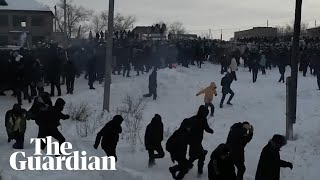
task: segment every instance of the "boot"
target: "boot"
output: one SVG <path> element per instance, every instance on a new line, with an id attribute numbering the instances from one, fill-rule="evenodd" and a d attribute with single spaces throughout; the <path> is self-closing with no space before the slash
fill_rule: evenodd
<path id="1" fill-rule="evenodd" d="M 176 172 L 174 167 L 170 167 L 169 170 L 171 174 L 173 179 L 174 179 L 178 178 L 176 176 Z"/>
<path id="2" fill-rule="evenodd" d="M 233 104 L 231 102 L 227 102 L 227 104 L 232 106 Z"/>

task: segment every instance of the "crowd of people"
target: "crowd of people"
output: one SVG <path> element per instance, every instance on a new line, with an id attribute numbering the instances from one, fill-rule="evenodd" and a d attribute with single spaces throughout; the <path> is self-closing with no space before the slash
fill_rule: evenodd
<path id="1" fill-rule="evenodd" d="M 105 44 L 102 36 L 97 39 L 79 47 L 61 48 L 54 44 L 44 44 L 32 50 L 23 49 L 7 52 L 1 51 L 0 69 L 0 95 L 5 95 L 5 91 L 12 90 L 12 95 L 17 97 L 18 103 L 6 113 L 5 122 L 8 135 L 8 142 L 15 140 L 14 149 L 23 149 L 25 131 L 27 120 L 34 120 L 39 127 L 38 139 L 51 136 L 58 140 L 60 144 L 65 142 L 65 138 L 59 131 L 60 119 L 65 120 L 71 117 L 62 113 L 66 102 L 61 97 L 53 104 L 50 98 L 54 96 L 56 87 L 58 96 L 62 95 L 61 84 L 66 84 L 67 94 L 73 94 L 75 79 L 84 72 L 90 89 L 95 89 L 93 85 L 95 81 L 102 83 L 104 78 L 105 56 Z M 201 68 L 204 60 L 221 64 L 221 74 L 225 74 L 221 80 L 222 96 L 219 108 L 223 108 L 226 96 L 230 94 L 227 104 L 232 105 L 231 101 L 235 94 L 231 88 L 231 84 L 238 80 L 236 72 L 241 64 L 251 72 L 253 83 L 257 81 L 259 69 L 264 76 L 267 70 L 278 67 L 280 74 L 279 82 L 285 82 L 284 75 L 286 66 L 290 65 L 291 53 L 291 42 L 281 42 L 249 40 L 242 40 L 237 44 L 200 39 L 181 41 L 148 41 L 134 40 L 120 36 L 114 42 L 112 65 L 112 74 L 117 75 L 122 75 L 129 78 L 132 66 L 138 75 L 152 71 L 149 77 L 149 93 L 143 96 L 157 98 L 157 69 L 162 68 L 173 68 L 177 65 L 181 65 L 187 68 L 191 65 L 196 65 Z M 172 162 L 178 164 L 170 167 L 169 171 L 174 179 L 182 179 L 193 166 L 194 162 L 197 161 L 199 177 L 203 174 L 204 164 L 208 151 L 203 148 L 202 143 L 204 131 L 213 135 L 213 130 L 208 126 L 207 117 L 211 108 L 210 116 L 214 116 L 215 108 L 212 102 L 214 96 L 217 96 L 217 84 L 213 82 L 209 86 L 196 94 L 198 96 L 204 93 L 204 105 L 200 106 L 198 112 L 195 116 L 183 120 L 179 129 L 174 132 L 167 141 L 165 149 L 169 152 Z M 225 143 L 220 144 L 211 154 L 208 166 L 208 180 L 242 180 L 246 169 L 245 164 L 244 148 L 251 140 L 253 136 L 253 126 L 248 122 L 243 122 L 232 125 Z M 256 173 L 256 180 L 280 179 L 280 167 L 286 167 L 293 168 L 292 163 L 280 160 L 279 150 L 287 143 L 285 137 L 275 134 L 262 151 Z M 146 129 L 145 136 L 145 147 L 149 154 L 149 167 L 155 166 L 155 160 L 165 157 L 165 153 L 161 144 L 163 140 L 163 125 L 160 114 L 156 114 Z M 98 149 L 99 143 L 108 156 L 115 156 L 117 160 L 116 149 L 122 129 L 121 125 L 124 120 L 120 115 L 116 115 L 111 121 L 107 123 L 97 135 L 94 148 Z M 320 47 L 316 40 L 301 44 L 299 61 L 301 70 L 305 77 L 309 66 L 311 74 L 317 76 L 318 84 L 320 90 Z M 21 109 L 22 95 L 31 103 L 33 99 L 33 104 L 30 110 Z M 44 87 L 50 84 L 50 93 L 45 92 Z M 45 143 L 40 148 L 45 149 Z"/>

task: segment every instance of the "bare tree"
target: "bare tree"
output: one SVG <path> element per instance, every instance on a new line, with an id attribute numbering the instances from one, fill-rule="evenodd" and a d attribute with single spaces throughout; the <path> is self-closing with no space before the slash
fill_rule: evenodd
<path id="1" fill-rule="evenodd" d="M 281 34 L 287 36 L 287 35 L 291 35 L 292 36 L 294 32 L 294 28 L 293 28 L 294 26 L 292 22 L 291 24 L 287 24 L 283 27 L 278 27 L 278 32 L 281 32 Z M 308 23 L 303 23 L 302 21 L 301 26 L 301 32 L 302 36 L 304 34 L 306 34 L 306 30 L 308 29 Z"/>
<path id="2" fill-rule="evenodd" d="M 93 11 L 91 10 L 86 9 L 85 7 L 76 5 L 72 0 L 67 0 L 67 6 L 66 4 L 67 14 L 67 34 L 69 39 L 73 36 L 77 36 L 79 31 L 79 27 L 85 22 L 89 20 L 93 13 Z M 57 5 L 57 17 L 56 15 L 58 29 L 60 32 L 64 32 L 64 4 L 63 0 L 60 0 Z M 81 29 L 80 27 L 80 34 L 84 34 L 85 33 L 81 33 Z M 84 28 L 82 28 L 82 29 L 86 29 Z"/>
<path id="3" fill-rule="evenodd" d="M 119 13 L 117 13 L 114 18 L 114 30 L 117 31 L 121 31 L 131 29 L 135 22 L 136 22 L 136 18 L 133 16 L 126 16 L 122 15 Z M 95 14 L 91 20 L 91 22 L 93 29 L 95 32 L 99 32 L 104 29 L 107 29 L 108 25 L 108 12 L 106 11 L 104 11 L 97 14 Z"/>
<path id="4" fill-rule="evenodd" d="M 177 21 L 172 23 L 171 23 L 167 29 L 168 29 L 168 33 L 173 34 L 185 34 L 186 32 L 186 28 L 184 27 L 182 22 Z"/>

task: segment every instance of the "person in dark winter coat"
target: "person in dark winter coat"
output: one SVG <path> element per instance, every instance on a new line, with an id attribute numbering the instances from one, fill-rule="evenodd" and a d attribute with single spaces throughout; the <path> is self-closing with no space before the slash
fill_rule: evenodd
<path id="1" fill-rule="evenodd" d="M 65 66 L 66 78 L 67 94 L 73 94 L 75 78 L 76 75 L 78 75 L 77 70 L 72 61 L 68 61 Z"/>
<path id="2" fill-rule="evenodd" d="M 173 178 L 174 179 L 178 180 L 182 180 L 184 177 L 192 167 L 193 166 L 190 162 L 186 157 L 187 150 L 188 146 L 188 138 L 190 137 L 191 125 L 188 121 L 183 121 L 179 129 L 174 132 L 169 138 L 167 141 L 166 146 L 166 150 L 170 153 L 172 162 L 174 163 L 176 162 L 179 164 L 173 166 L 169 168 L 169 170 Z"/>
<path id="3" fill-rule="evenodd" d="M 62 63 L 60 60 L 56 51 L 58 51 L 53 47 L 50 48 L 49 57 L 50 55 L 49 63 L 48 67 L 50 67 L 48 70 L 47 75 L 49 82 L 50 80 L 51 90 L 51 96 L 54 96 L 55 87 L 56 87 L 58 92 L 58 96 L 61 96 L 61 90 L 60 81 L 61 73 Z"/>
<path id="4" fill-rule="evenodd" d="M 209 180 L 236 180 L 235 168 L 233 162 L 232 158 L 230 156 L 230 148 L 225 144 L 221 144 L 211 153 L 211 158 L 208 165 L 208 176 Z"/>
<path id="5" fill-rule="evenodd" d="M 158 159 L 163 158 L 165 154 L 162 147 L 161 143 L 163 140 L 163 125 L 160 114 L 159 116 L 157 113 L 153 118 L 150 124 L 147 126 L 145 134 L 145 147 L 149 154 L 149 167 L 152 167 L 154 164 L 155 166 L 155 159 Z M 157 151 L 158 154 L 154 154 L 154 151 Z"/>
<path id="6" fill-rule="evenodd" d="M 281 76 L 278 82 L 282 82 L 281 81 L 284 83 L 285 83 L 285 79 L 284 74 L 285 76 L 286 67 L 285 62 L 284 64 L 283 60 L 280 60 L 278 65 L 279 71 L 279 72 Z"/>
<path id="7" fill-rule="evenodd" d="M 60 145 L 64 142 L 65 142 L 65 139 L 63 135 L 59 132 L 58 127 L 59 125 L 60 127 L 60 120 L 66 120 L 70 118 L 70 116 L 62 113 L 63 110 L 65 105 L 65 101 L 61 98 L 58 98 L 54 106 L 53 107 L 49 107 L 46 111 L 41 111 L 39 114 L 37 123 L 39 127 L 38 139 L 39 138 L 45 138 L 49 136 L 51 136 L 58 141 Z M 42 151 L 46 146 L 46 144 L 42 142 L 41 147 Z"/>
<path id="8" fill-rule="evenodd" d="M 123 118 L 121 115 L 115 115 L 112 120 L 106 124 L 98 134 L 97 134 L 94 146 L 95 149 L 97 149 L 101 141 L 101 146 L 107 155 L 108 156 L 113 156 L 117 160 L 116 150 L 117 144 L 119 140 L 119 134 L 122 133 L 122 129 L 121 125 L 124 119 Z M 101 140 L 102 138 L 102 142 Z"/>
<path id="9" fill-rule="evenodd" d="M 253 136 L 253 127 L 248 122 L 244 122 L 242 123 L 241 122 L 234 124 L 231 128 L 226 143 L 230 146 L 231 150 L 231 154 L 230 154 L 235 166 L 236 166 L 238 171 L 237 174 L 237 180 L 243 180 L 243 176 L 245 172 L 246 168 L 244 163 L 245 161 L 245 153 L 244 149 L 246 145 L 250 142 Z"/>
<path id="10" fill-rule="evenodd" d="M 284 161 L 280 159 L 280 154 L 279 152 L 281 148 L 285 145 L 287 141 L 285 137 L 281 135 L 274 135 L 272 139 L 269 142 L 263 149 L 261 153 L 260 159 L 258 165 L 256 173 L 255 180 L 280 180 L 280 168 L 283 167 L 289 167 L 291 170 L 293 167 L 292 163 Z"/>
<path id="11" fill-rule="evenodd" d="M 203 168 L 206 155 L 208 151 L 203 149 L 202 143 L 204 131 L 209 132 L 207 133 L 213 134 L 214 132 L 209 126 L 207 121 L 207 117 L 209 113 L 209 112 L 208 108 L 203 105 L 202 104 L 199 108 L 197 115 L 192 117 L 188 119 L 185 119 L 184 122 L 191 125 L 191 128 L 189 142 L 190 147 L 189 151 L 190 161 L 192 163 L 196 160 L 198 160 L 198 175 L 202 175 L 203 173 Z"/>
<path id="12" fill-rule="evenodd" d="M 222 91 L 223 96 L 222 97 L 220 104 L 220 108 L 223 108 L 223 104 L 226 96 L 228 94 L 230 94 L 230 96 L 227 102 L 228 105 L 232 105 L 231 102 L 231 101 L 234 96 L 234 92 L 232 91 L 230 86 L 234 79 L 234 76 L 230 73 L 228 72 L 222 79 L 221 81 Z"/>
<path id="13" fill-rule="evenodd" d="M 94 89 L 93 85 L 96 80 L 96 58 L 93 51 L 89 51 L 88 53 L 88 57 L 87 72 L 89 77 L 88 84 L 90 89 L 94 90 L 95 88 Z"/>
<path id="14" fill-rule="evenodd" d="M 154 67 L 153 72 L 150 74 L 149 79 L 149 93 L 144 95 L 144 97 L 151 97 L 153 94 L 153 100 L 156 100 L 157 98 L 157 69 L 158 68 Z"/>
<path id="15" fill-rule="evenodd" d="M 8 111 L 7 112 L 5 116 L 5 123 L 6 129 L 8 136 L 8 142 L 11 142 L 12 139 L 16 140 L 15 144 L 13 146 L 14 149 L 23 149 L 24 147 L 24 136 L 26 129 L 27 112 L 24 108 L 23 110 L 19 104 L 15 104 L 13 107 L 13 109 Z"/>

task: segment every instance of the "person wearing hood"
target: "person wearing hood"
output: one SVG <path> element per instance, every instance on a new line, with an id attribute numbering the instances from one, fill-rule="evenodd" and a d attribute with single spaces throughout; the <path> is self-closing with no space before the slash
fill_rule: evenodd
<path id="1" fill-rule="evenodd" d="M 157 98 L 157 69 L 158 68 L 154 67 L 153 72 L 150 74 L 149 79 L 149 93 L 144 95 L 142 96 L 144 97 L 151 97 L 153 94 L 153 100 L 156 100 Z"/>
<path id="2" fill-rule="evenodd" d="M 38 138 L 45 138 L 49 136 L 51 136 L 58 141 L 60 145 L 65 142 L 65 138 L 58 129 L 58 126 L 60 126 L 60 120 L 66 120 L 70 118 L 70 116 L 62 113 L 63 110 L 65 105 L 65 101 L 61 98 L 58 98 L 56 101 L 54 106 L 48 106 L 47 110 L 43 110 L 39 112 L 39 116 L 37 117 L 36 122 L 38 124 L 39 128 Z M 46 146 L 46 144 L 42 142 L 41 147 L 42 151 Z"/>
<path id="3" fill-rule="evenodd" d="M 190 138 L 191 134 L 190 135 L 192 125 L 191 125 L 189 121 L 183 121 L 181 125 L 178 130 L 175 131 L 169 138 L 166 143 L 166 150 L 170 153 L 171 159 L 173 163 L 177 162 L 178 164 L 173 166 L 169 168 L 169 170 L 173 178 L 174 179 L 178 180 L 182 180 L 184 177 L 189 171 L 193 166 L 193 165 L 186 157 L 188 145 L 188 139 Z"/>
<path id="4" fill-rule="evenodd" d="M 234 92 L 231 89 L 231 85 L 234 79 L 234 77 L 231 73 L 227 72 L 227 74 L 223 77 L 221 81 L 222 91 L 223 95 L 221 100 L 220 103 L 220 108 L 223 108 L 224 101 L 227 94 L 230 94 L 230 96 L 227 102 L 228 105 L 233 105 L 231 104 L 231 100 L 232 100 L 234 96 Z"/>
<path id="5" fill-rule="evenodd" d="M 198 96 L 202 94 L 205 94 L 204 98 L 205 106 L 206 107 L 208 108 L 209 106 L 211 109 L 211 116 L 215 115 L 214 114 L 215 107 L 214 106 L 212 103 L 213 99 L 213 95 L 217 96 L 217 90 L 216 92 L 217 87 L 215 83 L 213 81 L 208 87 L 203 90 L 199 92 L 198 92 L 196 96 Z"/>
<path id="6" fill-rule="evenodd" d="M 208 165 L 208 176 L 209 180 L 236 180 L 235 168 L 231 157 L 230 154 L 231 151 L 228 145 L 224 144 L 220 144 L 211 154 L 211 158 Z"/>
<path id="7" fill-rule="evenodd" d="M 121 115 L 115 115 L 112 120 L 105 125 L 97 135 L 96 138 L 94 146 L 95 149 L 97 149 L 101 142 L 101 146 L 107 155 L 108 156 L 113 156 L 117 160 L 116 150 L 117 144 L 119 140 L 119 134 L 122 133 L 122 129 L 121 125 L 124 119 L 123 118 Z"/>
<path id="8" fill-rule="evenodd" d="M 280 151 L 282 147 L 286 145 L 287 141 L 285 137 L 281 135 L 276 134 L 262 150 L 257 169 L 255 177 L 255 180 L 280 180 L 280 168 L 282 167 L 286 167 L 292 169 L 293 169 L 293 167 L 292 163 L 284 161 L 280 159 Z"/>
<path id="9" fill-rule="evenodd" d="M 190 137 L 188 140 L 190 146 L 189 153 L 190 161 L 191 165 L 194 161 L 198 160 L 198 174 L 200 177 L 203 173 L 203 168 L 206 155 L 208 151 L 203 149 L 202 143 L 204 132 L 205 131 L 208 133 L 213 134 L 214 132 L 209 126 L 207 121 L 207 117 L 209 113 L 209 112 L 208 108 L 203 105 L 202 104 L 199 108 L 197 115 L 185 120 L 184 121 L 185 124 L 191 124 Z"/>
<path id="10" fill-rule="evenodd" d="M 154 164 L 155 166 L 155 159 L 159 159 L 164 157 L 165 154 L 162 147 L 161 143 L 163 140 L 163 126 L 162 119 L 160 115 L 156 114 L 152 119 L 151 123 L 147 126 L 145 134 L 145 147 L 149 154 L 149 167 L 152 167 Z M 157 151 L 158 154 L 154 154 L 154 151 Z"/>
<path id="11" fill-rule="evenodd" d="M 26 129 L 27 112 L 24 108 L 23 110 L 19 104 L 15 104 L 12 109 L 6 112 L 5 119 L 5 125 L 8 136 L 8 142 L 11 142 L 12 139 L 16 140 L 15 144 L 13 146 L 14 149 L 23 149 L 24 147 L 24 136 Z"/>
<path id="12" fill-rule="evenodd" d="M 237 174 L 237 180 L 243 180 L 243 176 L 246 170 L 245 163 L 244 165 L 245 159 L 244 147 L 252 140 L 253 134 L 253 126 L 251 125 L 247 122 L 242 122 L 244 123 L 238 122 L 240 123 L 235 123 L 230 129 L 227 140 L 226 144 L 228 144 L 230 148 L 231 152 L 230 154 L 235 166 L 236 166 L 238 171 Z"/>

